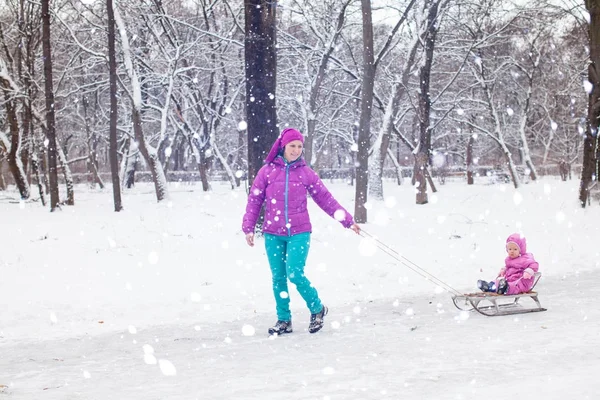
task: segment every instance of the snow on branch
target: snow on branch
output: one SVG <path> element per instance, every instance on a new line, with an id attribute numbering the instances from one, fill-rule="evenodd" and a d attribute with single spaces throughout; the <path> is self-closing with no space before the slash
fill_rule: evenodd
<path id="1" fill-rule="evenodd" d="M 119 31 L 121 38 L 124 62 L 127 72 L 130 78 L 133 91 L 133 102 L 134 106 L 137 110 L 141 110 L 142 100 L 141 89 L 137 75 L 132 61 L 130 45 L 125 25 L 120 15 L 116 1 L 113 4 L 115 22 Z"/>
<path id="2" fill-rule="evenodd" d="M 7 153 L 10 152 L 11 147 L 11 143 L 8 138 L 5 131 L 0 131 L 0 147 L 3 151 Z"/>
<path id="3" fill-rule="evenodd" d="M 54 12 L 53 13 L 54 17 L 58 19 L 61 23 L 65 29 L 67 29 L 75 43 L 85 52 L 100 58 L 107 62 L 108 62 L 108 60 L 105 54 L 95 51 L 87 47 L 79 41 L 75 34 L 71 28 L 67 23 L 63 21 L 58 13 Z"/>
<path id="4" fill-rule="evenodd" d="M 0 60 L 0 82 L 3 83 L 5 89 L 7 89 L 16 93 L 20 92 L 19 91 L 19 88 L 17 84 L 12 78 L 9 73 L 8 68 L 5 62 L 1 57 Z"/>

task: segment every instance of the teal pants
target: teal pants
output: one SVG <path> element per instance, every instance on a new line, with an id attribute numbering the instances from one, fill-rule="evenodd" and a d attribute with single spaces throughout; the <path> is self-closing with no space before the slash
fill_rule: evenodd
<path id="1" fill-rule="evenodd" d="M 290 298 L 288 288 L 288 280 L 296 286 L 297 290 L 305 301 L 307 306 L 312 314 L 320 312 L 322 308 L 322 304 L 319 298 L 317 291 L 306 277 L 304 273 L 304 269 L 310 246 L 310 233 L 306 232 L 291 236 L 278 236 L 269 234 L 265 234 L 265 247 L 272 274 L 272 280 L 273 292 L 276 303 L 276 308 L 278 320 L 291 321 L 290 302 Z"/>

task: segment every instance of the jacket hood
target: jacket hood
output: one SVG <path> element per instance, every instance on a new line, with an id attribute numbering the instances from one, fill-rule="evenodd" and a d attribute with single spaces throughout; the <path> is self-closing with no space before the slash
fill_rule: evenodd
<path id="1" fill-rule="evenodd" d="M 521 236 L 523 235 L 516 233 L 512 233 L 506 240 L 506 244 L 513 243 L 517 245 L 519 248 L 521 256 L 522 255 L 527 253 L 527 248 L 525 236 Z"/>

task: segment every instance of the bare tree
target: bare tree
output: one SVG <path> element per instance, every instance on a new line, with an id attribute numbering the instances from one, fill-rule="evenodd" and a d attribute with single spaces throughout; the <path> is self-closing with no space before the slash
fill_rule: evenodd
<path id="1" fill-rule="evenodd" d="M 363 75 L 361 91 L 361 108 L 359 124 L 355 198 L 355 208 L 354 217 L 357 223 L 367 223 L 367 210 L 365 206 L 368 198 L 368 153 L 370 145 L 370 130 L 373 99 L 373 88 L 375 76 L 373 28 L 371 4 L 370 0 L 361 0 L 363 35 Z"/>
<path id="2" fill-rule="evenodd" d="M 115 23 L 113 5 L 113 0 L 107 0 L 106 4 L 108 20 L 108 52 L 109 66 L 110 98 L 110 128 L 109 154 L 113 192 L 114 211 L 118 212 L 123 209 L 121 194 L 117 148 L 117 129 L 118 115 L 117 92 L 117 73 L 116 62 L 115 39 Z"/>
<path id="3" fill-rule="evenodd" d="M 147 141 L 144 133 L 142 115 L 142 94 L 141 83 L 132 60 L 129 39 L 127 33 L 126 27 L 115 4 L 113 4 L 115 22 L 120 32 L 122 49 L 124 61 L 131 85 L 132 111 L 132 118 L 134 134 L 138 147 L 146 162 L 150 170 L 154 182 L 157 201 L 162 201 L 168 199 L 167 181 L 162 167 L 158 158 L 157 150 Z"/>
<path id="4" fill-rule="evenodd" d="M 22 199 L 29 199 L 30 195 L 30 190 L 21 156 L 22 141 L 23 133 L 19 123 L 17 112 L 17 97 L 20 93 L 20 89 L 17 84 L 11 76 L 9 68 L 2 58 L 0 58 L 0 84 L 4 97 L 4 104 L 6 112 L 6 119 L 8 124 L 10 135 L 10 145 L 6 150 L 9 168 Z M 5 44 L 6 56 L 10 61 L 12 58 Z M 0 38 L 4 38 L 1 34 Z"/>
<path id="5" fill-rule="evenodd" d="M 431 136 L 432 128 L 430 118 L 431 105 L 430 84 L 431 67 L 433 62 L 433 55 L 438 27 L 437 28 L 438 20 L 439 0 L 431 0 L 428 5 L 427 28 L 424 41 L 425 52 L 419 74 L 419 81 L 420 85 L 419 90 L 418 114 L 419 118 L 419 144 L 415 156 L 415 180 L 417 185 L 416 200 L 416 204 L 424 204 L 428 203 L 427 189 L 427 168 L 431 154 Z"/>
<path id="6" fill-rule="evenodd" d="M 413 69 L 418 48 L 420 47 L 421 37 L 417 34 L 409 43 L 402 68 L 397 77 L 385 109 L 379 132 L 373 144 L 371 154 L 369 158 L 369 195 L 378 200 L 383 200 L 383 169 L 385 160 L 389 153 L 389 148 L 394 122 L 399 111 L 400 101 L 406 94 L 410 76 Z M 407 5 L 401 18 L 396 25 L 389 36 L 385 45 L 380 52 L 375 63 L 376 67 L 391 45 L 391 39 L 406 19 L 415 2 L 414 0 Z M 398 162 L 391 157 L 392 161 L 398 169 Z M 401 182 L 401 175 L 398 180 Z"/>
<path id="7" fill-rule="evenodd" d="M 45 92 L 46 116 L 46 134 L 49 142 L 48 147 L 48 157 L 50 193 L 50 210 L 55 211 L 59 206 L 59 195 L 57 169 L 57 146 L 55 124 L 55 114 L 54 110 L 55 104 L 54 97 L 52 65 L 51 38 L 49 0 L 42 0 L 42 35 L 44 62 Z"/>

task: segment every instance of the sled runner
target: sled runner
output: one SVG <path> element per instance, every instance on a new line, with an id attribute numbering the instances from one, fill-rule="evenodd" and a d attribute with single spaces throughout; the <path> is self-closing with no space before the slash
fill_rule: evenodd
<path id="1" fill-rule="evenodd" d="M 512 295 L 503 295 L 495 293 L 486 292 L 482 292 L 459 295 L 452 296 L 454 304 L 459 310 L 468 311 L 474 310 L 483 315 L 488 316 L 494 316 L 520 314 L 533 312 L 546 311 L 541 305 L 538 299 L 538 293 L 533 290 L 542 275 L 538 272 L 534 274 L 534 283 L 530 292 Z M 529 298 L 535 302 L 536 307 L 523 307 L 519 300 L 522 298 Z"/>

